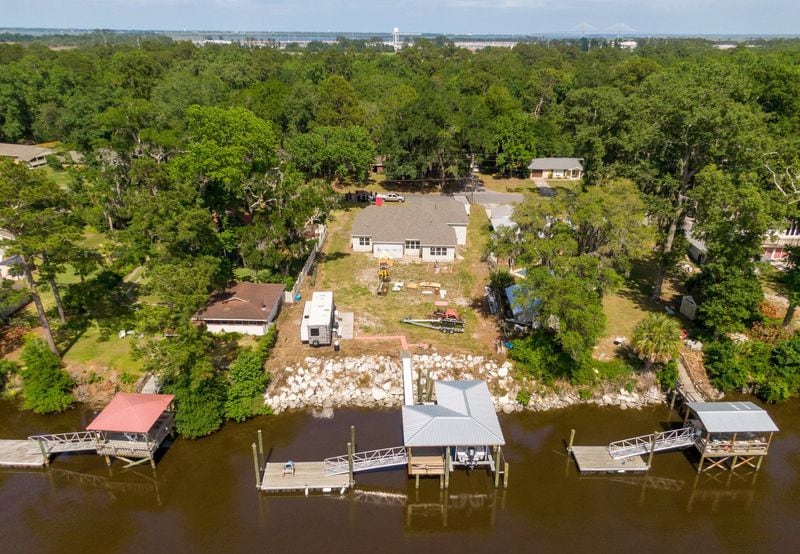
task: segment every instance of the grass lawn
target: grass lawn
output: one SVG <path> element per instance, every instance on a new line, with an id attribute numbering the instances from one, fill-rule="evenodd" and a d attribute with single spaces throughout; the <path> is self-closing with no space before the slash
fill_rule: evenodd
<path id="1" fill-rule="evenodd" d="M 484 174 L 482 173 L 477 175 L 483 183 L 486 190 L 496 192 L 509 192 L 512 188 L 515 193 L 517 188 L 518 189 L 532 190 L 536 188 L 533 181 L 529 179 L 524 179 L 513 177 L 508 178 L 496 177 L 490 174 Z"/>
<path id="2" fill-rule="evenodd" d="M 664 304 L 651 300 L 650 295 L 656 270 L 655 258 L 635 264 L 630 276 L 619 290 L 612 294 L 606 295 L 603 300 L 603 308 L 607 318 L 606 331 L 594 351 L 594 357 L 601 359 L 608 359 L 616 354 L 617 348 L 613 341 L 615 337 L 625 337 L 630 338 L 634 327 L 650 313 L 664 313 Z M 682 294 L 682 280 L 678 277 L 673 276 L 665 279 L 662 294 L 662 298 L 670 299 L 673 304 Z M 682 328 L 693 327 L 691 322 L 680 316 L 679 322 Z"/>
<path id="3" fill-rule="evenodd" d="M 533 180 L 513 177 L 509 178 L 497 177 L 490 174 L 479 174 L 479 177 L 483 183 L 486 190 L 496 192 L 523 192 L 529 190 L 536 190 L 537 188 Z M 581 180 L 547 180 L 548 186 L 558 192 L 576 192 L 580 190 Z"/>
<path id="4" fill-rule="evenodd" d="M 49 179 L 53 181 L 62 188 L 66 188 L 72 183 L 71 176 L 69 172 L 65 170 L 56 170 L 48 166 L 44 166 L 35 170 L 40 171 L 44 171 L 46 175 Z"/>
<path id="5" fill-rule="evenodd" d="M 63 360 L 67 364 L 94 366 L 98 368 L 107 368 L 125 372 L 137 374 L 141 373 L 142 361 L 133 359 L 131 355 L 132 337 L 120 339 L 117 334 L 110 334 L 106 338 L 96 326 L 90 326 L 69 349 L 63 356 Z"/>

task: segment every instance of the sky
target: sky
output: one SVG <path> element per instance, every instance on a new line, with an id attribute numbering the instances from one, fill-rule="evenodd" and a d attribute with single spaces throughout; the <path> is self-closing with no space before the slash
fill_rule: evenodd
<path id="1" fill-rule="evenodd" d="M 403 32 L 497 34 L 562 34 L 579 33 L 584 22 L 587 33 L 615 33 L 618 27 L 631 34 L 800 34 L 800 0 L 0 0 L 0 26 L 45 28 L 187 30 L 361 32 L 379 31 L 386 32 L 397 26 Z"/>

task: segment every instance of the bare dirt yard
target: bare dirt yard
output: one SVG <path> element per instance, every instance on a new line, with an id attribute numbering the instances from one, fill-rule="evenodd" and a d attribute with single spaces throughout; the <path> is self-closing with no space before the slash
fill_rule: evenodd
<path id="1" fill-rule="evenodd" d="M 494 356 L 497 333 L 496 319 L 485 310 L 484 287 L 488 283 L 490 269 L 480 260 L 488 237 L 487 221 L 483 209 L 474 209 L 469 219 L 467 245 L 459 248 L 456 261 L 451 264 L 437 264 L 406 260 L 395 260 L 389 270 L 391 283 L 400 282 L 405 284 L 400 292 L 390 292 L 385 296 L 377 296 L 379 261 L 368 253 L 353 253 L 350 247 L 349 232 L 359 207 L 351 207 L 334 213 L 328 228 L 329 236 L 314 274 L 307 279 L 301 290 L 302 299 L 308 299 L 313 291 L 333 290 L 337 310 L 354 313 L 354 340 L 342 341 L 339 356 L 384 353 L 401 349 L 400 337 L 404 335 L 411 351 L 433 350 L 444 353 L 469 353 Z M 270 362 L 277 365 L 297 362 L 308 356 L 337 356 L 330 348 L 314 348 L 300 343 L 299 326 L 303 308 L 303 300 L 293 305 L 285 304 L 278 320 L 279 339 Z M 432 314 L 439 296 L 408 288 L 408 283 L 436 282 L 444 292 L 448 307 L 456 309 L 467 323 L 464 334 L 448 334 L 402 323 L 404 317 L 424 318 Z M 385 337 L 378 340 L 362 340 L 366 337 Z"/>

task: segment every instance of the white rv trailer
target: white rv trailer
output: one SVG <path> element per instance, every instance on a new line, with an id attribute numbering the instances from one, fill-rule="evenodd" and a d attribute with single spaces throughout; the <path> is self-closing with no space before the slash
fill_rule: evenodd
<path id="1" fill-rule="evenodd" d="M 302 321 L 301 322 L 301 341 L 314 346 L 330 345 L 332 343 L 335 325 L 335 307 L 333 297 L 333 292 L 329 291 L 322 292 L 313 292 L 311 300 L 305 302 Z"/>

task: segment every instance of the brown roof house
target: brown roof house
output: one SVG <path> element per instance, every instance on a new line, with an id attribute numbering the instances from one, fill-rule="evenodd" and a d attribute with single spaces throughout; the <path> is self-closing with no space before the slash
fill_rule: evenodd
<path id="1" fill-rule="evenodd" d="M 375 258 L 399 259 L 403 258 L 420 259 L 425 262 L 454 262 L 457 247 L 466 244 L 468 217 L 464 205 L 450 197 L 409 195 L 404 203 L 389 205 L 374 205 L 366 207 L 357 214 L 350 233 L 352 251 L 357 252 L 371 252 Z"/>
<path id="2" fill-rule="evenodd" d="M 207 305 L 196 313 L 192 320 L 196 323 L 204 323 L 209 331 L 215 333 L 235 332 L 249 335 L 260 336 L 264 335 L 271 324 L 277 316 L 283 300 L 284 284 L 265 284 L 245 282 L 241 282 L 213 296 Z"/>

